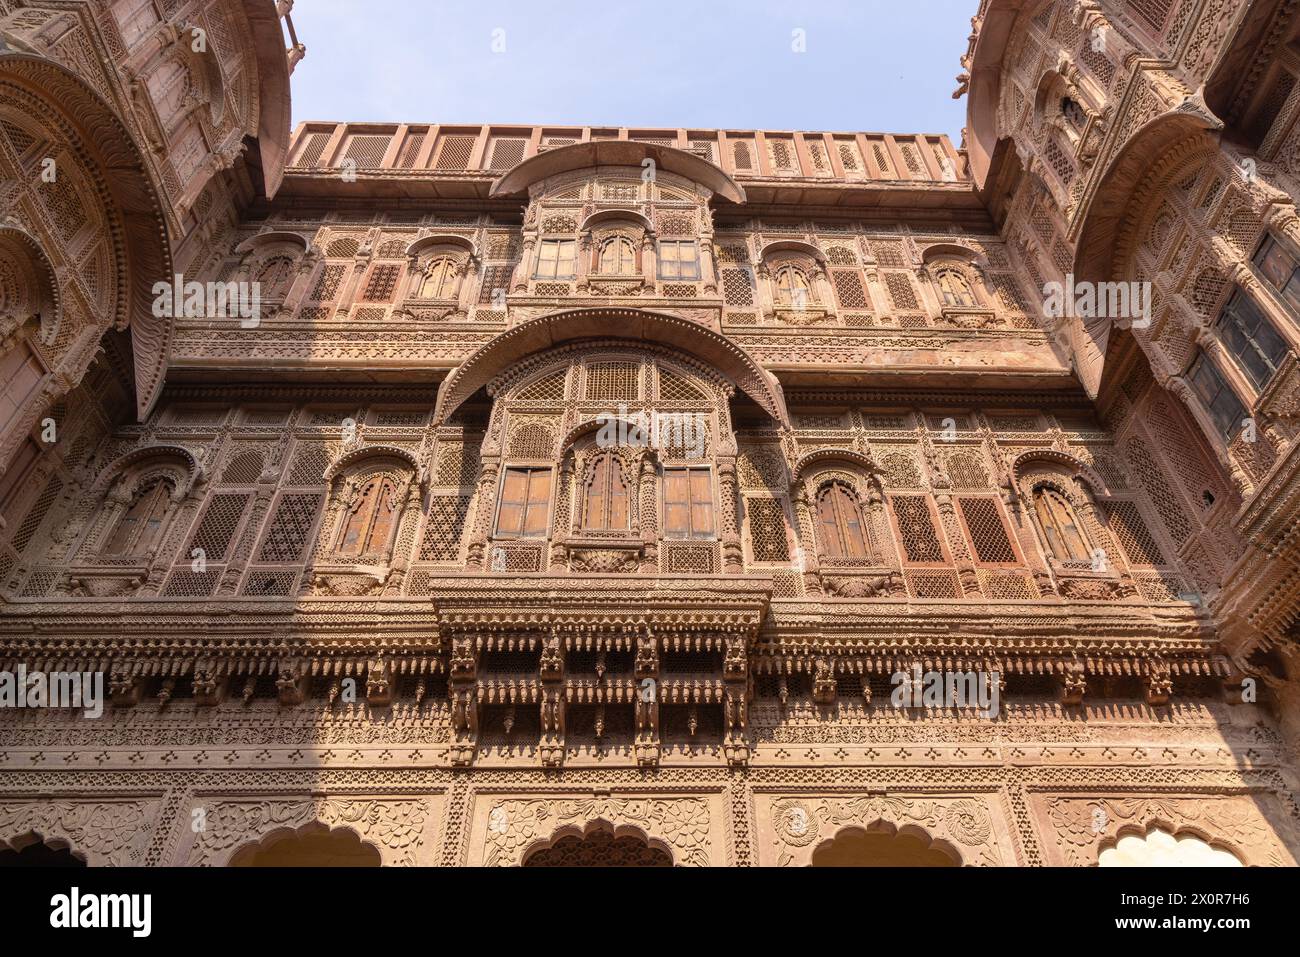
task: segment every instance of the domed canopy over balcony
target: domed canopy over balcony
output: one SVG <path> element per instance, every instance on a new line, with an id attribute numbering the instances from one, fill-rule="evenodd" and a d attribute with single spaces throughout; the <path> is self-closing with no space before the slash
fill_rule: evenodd
<path id="1" fill-rule="evenodd" d="M 594 308 L 573 310 L 528 320 L 482 346 L 450 374 L 441 387 L 435 420 L 444 423 L 467 399 L 502 371 L 524 357 L 560 344 L 579 340 L 616 338 L 670 345 L 710 364 L 749 396 L 781 426 L 788 427 L 788 416 L 781 387 L 747 352 L 726 337 L 692 321 L 675 316 L 628 308 Z"/>
<path id="2" fill-rule="evenodd" d="M 712 163 L 692 153 L 674 148 L 643 142 L 620 140 L 606 140 L 576 144 L 543 152 L 517 165 L 494 182 L 490 192 L 492 198 L 526 194 L 530 186 L 558 174 L 575 170 L 600 167 L 642 167 L 646 159 L 653 161 L 654 169 L 677 174 L 705 187 L 716 196 L 735 204 L 746 203 L 745 189 L 732 178 Z"/>

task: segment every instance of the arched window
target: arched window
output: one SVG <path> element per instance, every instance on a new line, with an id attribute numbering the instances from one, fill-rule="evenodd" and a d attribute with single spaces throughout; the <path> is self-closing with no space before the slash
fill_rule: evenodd
<path id="1" fill-rule="evenodd" d="M 1077 101 L 1067 96 L 1061 99 L 1060 108 L 1061 114 L 1070 126 L 1076 131 L 1082 131 L 1087 121 L 1087 115 Z"/>
<path id="2" fill-rule="evenodd" d="M 803 270 L 793 265 L 784 265 L 777 269 L 775 276 L 778 304 L 795 308 L 805 308 L 811 301 L 811 287 L 807 277 Z"/>
<path id="3" fill-rule="evenodd" d="M 867 551 L 860 508 L 854 494 L 846 487 L 837 481 L 824 489 L 818 496 L 817 503 L 823 553 L 828 557 L 839 558 L 867 558 Z"/>
<path id="4" fill-rule="evenodd" d="M 632 242 L 625 237 L 615 237 L 605 241 L 601 246 L 599 262 L 599 273 L 607 275 L 629 275 L 635 273 L 635 253 Z"/>
<path id="5" fill-rule="evenodd" d="M 363 482 L 348 513 L 340 535 L 337 551 L 342 554 L 350 555 L 371 554 L 381 552 L 386 548 L 392 529 L 397 509 L 395 481 L 389 476 L 375 475 Z"/>
<path id="6" fill-rule="evenodd" d="M 978 305 L 972 286 L 963 271 L 954 265 L 940 266 L 935 269 L 935 281 L 939 291 L 942 303 L 946 307 L 973 308 Z"/>
<path id="7" fill-rule="evenodd" d="M 449 257 L 441 257 L 432 261 L 424 271 L 419 291 L 419 298 L 432 299 L 449 299 L 454 297 L 457 268 L 456 261 Z"/>
<path id="8" fill-rule="evenodd" d="M 105 554 L 128 557 L 146 556 L 159 539 L 166 515 L 169 491 L 166 483 L 160 480 L 154 483 L 138 495 L 135 501 L 119 521 L 105 549 Z"/>
<path id="9" fill-rule="evenodd" d="M 1087 560 L 1091 555 L 1073 508 L 1064 495 L 1049 486 L 1040 486 L 1034 490 L 1033 499 L 1036 513 L 1053 557 L 1061 561 L 1076 561 Z"/>
<path id="10" fill-rule="evenodd" d="M 592 466 L 585 494 L 584 528 L 592 530 L 624 530 L 628 528 L 630 515 L 628 490 L 618 458 L 610 450 L 600 454 Z"/>
<path id="11" fill-rule="evenodd" d="M 294 261 L 286 256 L 276 256 L 267 260 L 259 267 L 255 277 L 260 286 L 260 294 L 263 298 L 273 300 L 283 298 L 287 293 L 293 281 Z"/>

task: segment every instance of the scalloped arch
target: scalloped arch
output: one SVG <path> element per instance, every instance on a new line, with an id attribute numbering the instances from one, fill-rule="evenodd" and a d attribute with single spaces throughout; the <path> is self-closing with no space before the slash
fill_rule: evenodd
<path id="1" fill-rule="evenodd" d="M 0 224 L 0 251 L 6 245 L 13 244 L 26 251 L 33 276 L 28 276 L 39 285 L 35 292 L 42 293 L 51 300 L 52 314 L 47 321 L 43 318 L 39 332 L 41 340 L 46 346 L 53 342 L 63 318 L 62 295 L 54 265 L 39 239 L 20 225 Z M 37 302 L 27 305 L 41 305 Z"/>
<path id="2" fill-rule="evenodd" d="M 520 859 L 521 866 L 528 866 L 529 859 L 534 855 L 550 849 L 560 840 L 573 837 L 583 841 L 597 833 L 608 834 L 615 838 L 631 837 L 642 842 L 648 847 L 666 854 L 669 861 L 675 863 L 671 845 L 667 841 L 649 834 L 642 828 L 632 824 L 615 824 L 601 817 L 597 817 L 581 826 L 574 824 L 562 825 L 548 836 L 534 841 L 522 853 Z"/>
<path id="3" fill-rule="evenodd" d="M 424 250 L 438 246 L 453 246 L 466 251 L 472 258 L 478 254 L 473 242 L 466 237 L 454 234 L 435 234 L 417 239 L 407 246 L 405 254 L 408 258 L 419 256 Z"/>
<path id="4" fill-rule="evenodd" d="M 309 250 L 310 246 L 308 239 L 301 234 L 293 231 L 283 230 L 270 230 L 256 235 L 244 241 L 234 248 L 234 252 L 240 254 L 258 250 L 279 243 L 294 245 L 299 247 L 299 254 L 304 254 Z"/>
<path id="5" fill-rule="evenodd" d="M 790 239 L 782 239 L 770 242 L 763 246 L 759 253 L 760 262 L 766 260 L 771 254 L 781 252 L 792 252 L 811 256 L 818 264 L 826 265 L 826 254 L 816 245 L 805 241 Z"/>
<path id="6" fill-rule="evenodd" d="M 926 829 L 915 824 L 907 823 L 900 825 L 882 818 L 878 818 L 865 825 L 853 824 L 844 826 L 817 844 L 813 849 L 809 859 L 810 866 L 814 865 L 817 855 L 831 849 L 840 839 L 860 836 L 881 835 L 896 839 L 910 837 L 922 844 L 924 852 L 932 852 L 944 855 L 951 861 L 951 866 L 962 866 L 963 858 L 959 850 L 948 840 L 934 837 Z"/>

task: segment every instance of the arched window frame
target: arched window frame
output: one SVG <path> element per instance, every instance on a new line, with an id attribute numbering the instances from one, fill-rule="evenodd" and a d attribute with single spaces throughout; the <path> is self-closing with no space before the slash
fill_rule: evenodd
<path id="1" fill-rule="evenodd" d="M 99 515 L 77 547 L 78 561 L 93 565 L 102 557 L 120 560 L 125 556 L 107 552 L 120 526 L 121 519 L 148 489 L 160 482 L 166 486 L 165 511 L 161 526 L 150 544 L 155 547 L 165 543 L 174 522 L 187 522 L 185 508 L 197 506 L 201 498 L 195 488 L 204 478 L 203 469 L 190 451 L 181 447 L 163 445 L 137 448 L 115 460 L 102 471 L 91 488 L 90 495 L 99 502 Z M 139 555 L 130 557 L 141 559 L 148 557 L 144 551 Z"/>
<path id="2" fill-rule="evenodd" d="M 144 477 L 109 534 L 101 553 L 106 558 L 150 558 L 165 534 L 174 493 L 171 481 L 166 477 L 157 475 Z M 132 528 L 126 524 L 133 520 L 141 523 Z"/>
<path id="3" fill-rule="evenodd" d="M 603 276 L 632 277 L 639 274 L 640 269 L 637 245 L 629 236 L 619 233 L 599 239 L 597 255 L 596 274 Z"/>
<path id="4" fill-rule="evenodd" d="M 1093 546 L 1079 509 L 1072 496 L 1055 482 L 1037 481 L 1031 489 L 1030 494 L 1034 517 L 1049 557 L 1060 563 L 1091 561 Z M 1077 548 L 1071 547 L 1066 534 L 1066 526 L 1061 523 L 1063 518 L 1070 519 L 1069 525 L 1078 541 Z"/>
<path id="5" fill-rule="evenodd" d="M 931 278 L 942 309 L 977 309 L 983 306 L 972 277 L 970 268 L 965 264 L 952 260 L 940 260 L 929 266 Z"/>
<path id="6" fill-rule="evenodd" d="M 457 258 L 449 254 L 436 254 L 418 271 L 418 280 L 414 298 L 436 300 L 450 300 L 458 298 L 463 268 Z"/>
<path id="7" fill-rule="evenodd" d="M 349 500 L 341 518 L 333 543 L 333 550 L 336 555 L 352 558 L 376 555 L 387 555 L 390 551 L 400 523 L 405 483 L 391 472 L 383 469 L 359 475 L 351 484 Z M 353 527 L 357 529 L 356 548 L 350 547 L 347 540 Z M 380 524 L 386 497 L 389 507 L 384 524 Z"/>
<path id="8" fill-rule="evenodd" d="M 282 252 L 275 252 L 261 258 L 255 263 L 252 273 L 253 281 L 259 283 L 259 291 L 262 301 L 281 301 L 285 299 L 292 288 L 297 271 L 297 262 L 295 258 Z"/>
<path id="9" fill-rule="evenodd" d="M 872 550 L 867 517 L 857 490 L 844 480 L 836 478 L 822 482 L 817 489 L 813 503 L 819 559 L 862 561 L 870 560 Z M 829 534 L 833 527 L 834 535 Z"/>
<path id="10" fill-rule="evenodd" d="M 636 484 L 634 475 L 629 474 L 628 465 L 618 453 L 611 449 L 603 449 L 593 446 L 587 455 L 584 465 L 584 479 L 581 489 L 581 532 L 618 533 L 631 532 L 634 528 Z M 621 497 L 622 501 L 622 523 L 611 520 Z M 599 525 L 593 514 L 593 506 L 599 506 Z"/>
<path id="11" fill-rule="evenodd" d="M 772 270 L 773 301 L 780 308 L 794 309 L 809 308 L 816 302 L 815 288 L 809 270 L 801 264 L 793 261 L 784 261 L 774 264 Z M 802 302 L 797 301 L 799 289 L 804 293 Z"/>
<path id="12" fill-rule="evenodd" d="M 317 542 L 316 565 L 349 565 L 365 559 L 361 564 L 402 566 L 407 557 L 393 553 L 403 525 L 408 519 L 408 510 L 418 508 L 418 497 L 427 486 L 427 477 L 407 450 L 391 446 L 363 446 L 344 454 L 326 469 L 324 476 L 329 492 Z M 380 499 L 366 502 L 367 488 L 372 481 L 386 479 L 392 484 L 391 500 L 393 507 L 383 535 L 376 535 L 375 507 Z M 353 516 L 368 507 L 370 515 L 361 514 L 360 551 L 342 551 Z M 373 493 L 378 497 L 382 494 L 382 486 Z"/>

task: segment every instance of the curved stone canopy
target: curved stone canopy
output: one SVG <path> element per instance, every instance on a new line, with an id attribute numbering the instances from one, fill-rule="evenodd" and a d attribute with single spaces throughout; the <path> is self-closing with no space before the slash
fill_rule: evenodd
<path id="1" fill-rule="evenodd" d="M 1002 86 L 1002 62 L 1012 35 L 1012 27 L 1028 0 L 990 0 L 983 17 L 969 70 L 970 76 L 967 104 L 967 146 L 971 175 L 978 188 L 984 188 L 998 143 L 997 118 Z"/>
<path id="2" fill-rule="evenodd" d="M 731 380 L 784 428 L 790 424 L 781 387 L 747 352 L 726 337 L 692 321 L 675 316 L 628 308 L 583 308 L 527 320 L 480 347 L 449 375 L 440 388 L 434 422 L 444 423 L 460 405 L 502 371 L 529 355 L 569 342 L 588 339 L 624 339 L 674 347 L 709 364 Z"/>
<path id="3" fill-rule="evenodd" d="M 525 194 L 531 185 L 557 174 L 574 170 L 605 166 L 640 167 L 645 159 L 652 159 L 656 168 L 682 176 L 708 188 L 716 195 L 732 203 L 743 204 L 746 200 L 745 189 L 716 165 L 696 155 L 676 148 L 641 142 L 622 140 L 607 140 L 581 143 L 546 151 L 528 159 L 513 168 L 493 183 L 490 195 L 496 197 Z"/>
<path id="4" fill-rule="evenodd" d="M 1199 111 L 1176 109 L 1160 114 L 1138 129 L 1114 158 L 1098 180 L 1099 185 L 1083 214 L 1073 271 L 1076 281 L 1104 282 L 1131 278 L 1122 272 L 1131 253 L 1129 222 L 1145 211 L 1139 195 L 1142 185 L 1157 167 L 1169 159 L 1212 144 L 1207 136 L 1221 128 L 1211 116 Z M 1075 347 L 1077 373 L 1088 394 L 1096 396 L 1100 388 L 1113 323 L 1108 318 L 1081 323 Z"/>
<path id="5" fill-rule="evenodd" d="M 138 417 L 143 421 L 162 392 L 170 331 L 167 319 L 153 314 L 153 284 L 173 276 L 171 246 L 159 190 L 153 181 L 143 154 L 114 110 L 85 82 L 61 64 L 35 53 L 0 52 L 0 80 L 11 81 L 57 116 L 72 147 L 84 155 L 88 170 L 98 181 L 95 186 L 116 219 L 112 239 L 119 279 L 113 327 L 130 330 Z"/>
<path id="6" fill-rule="evenodd" d="M 291 110 L 289 69 L 276 4 L 273 0 L 242 0 L 255 41 L 258 87 L 258 118 L 257 135 L 266 197 L 273 199 L 281 183 L 291 136 Z"/>

